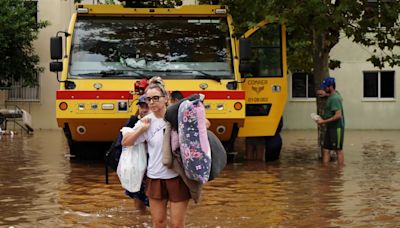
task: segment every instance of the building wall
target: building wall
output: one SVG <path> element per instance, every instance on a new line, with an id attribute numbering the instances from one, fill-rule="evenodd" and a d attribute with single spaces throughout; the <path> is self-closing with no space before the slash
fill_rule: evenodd
<path id="1" fill-rule="evenodd" d="M 346 128 L 355 129 L 400 129 L 400 121 L 398 121 L 396 116 L 400 113 L 399 94 L 396 90 L 400 87 L 400 81 L 398 80 L 400 69 L 399 67 L 392 68 L 388 67 L 381 70 L 386 70 L 395 71 L 395 98 L 383 101 L 381 100 L 367 100 L 363 98 L 363 71 L 378 71 L 378 68 L 374 68 L 372 64 L 365 60 L 370 57 L 372 50 L 353 43 L 348 39 L 343 38 L 334 48 L 331 53 L 331 58 L 341 60 L 342 63 L 340 68 L 330 72 L 331 76 L 336 77 L 336 88 L 341 94 L 344 100 L 344 109 L 346 124 Z M 315 124 L 310 117 L 310 113 L 316 112 L 316 101 L 296 101 L 289 98 L 284 114 L 285 128 L 290 129 L 301 129 L 316 128 Z M 291 83 L 291 79 L 289 76 L 289 83 Z"/>
<path id="2" fill-rule="evenodd" d="M 73 0 L 38 0 L 38 20 L 46 20 L 50 22 L 50 25 L 40 31 L 38 38 L 35 42 L 35 47 L 40 59 L 40 65 L 45 68 L 44 72 L 40 75 L 40 102 L 6 102 L 10 105 L 17 105 L 26 110 L 32 114 L 32 123 L 34 129 L 53 129 L 57 128 L 57 125 L 55 117 L 55 93 L 58 87 L 58 84 L 55 73 L 49 72 L 50 54 L 50 37 L 55 36 L 57 31 L 66 31 L 68 26 L 71 15 L 74 11 L 74 7 Z"/>
<path id="3" fill-rule="evenodd" d="M 398 101 L 399 95 L 395 89 L 395 99 L 388 101 L 365 101 L 362 96 L 363 82 L 363 76 L 362 71 L 367 70 L 377 70 L 370 64 L 365 61 L 369 56 L 370 51 L 355 44 L 344 38 L 333 50 L 331 54 L 332 58 L 341 60 L 343 64 L 341 68 L 331 72 L 332 76 L 336 77 L 337 81 L 337 88 L 341 93 L 344 99 L 344 104 L 347 128 L 362 129 L 400 129 L 400 123 L 397 119 L 397 113 L 400 113 L 400 106 Z M 57 127 L 55 116 L 55 93 L 58 87 L 58 83 L 54 73 L 49 72 L 50 53 L 49 46 L 50 37 L 55 35 L 57 31 L 66 31 L 69 24 L 70 17 L 75 10 L 73 0 L 38 0 L 38 13 L 39 19 L 49 21 L 50 25 L 39 33 L 39 39 L 34 43 L 41 60 L 41 65 L 46 69 L 40 77 L 41 93 L 41 97 L 40 102 L 15 102 L 7 104 L 16 104 L 28 111 L 32 114 L 33 126 L 36 129 L 56 129 Z M 295 101 L 289 98 L 284 115 L 285 128 L 290 129 L 311 129 L 316 127 L 315 123 L 310 119 L 310 113 L 316 112 L 316 106 L 315 101 Z M 183 2 L 186 4 L 194 4 L 197 0 L 190 0 Z M 93 4 L 94 0 L 86 0 L 83 3 Z M 396 89 L 399 88 L 399 81 L 395 77 Z M 400 68 L 395 68 L 397 78 Z M 289 76 L 289 84 L 292 83 Z M 384 70 L 391 70 L 389 67 Z"/>

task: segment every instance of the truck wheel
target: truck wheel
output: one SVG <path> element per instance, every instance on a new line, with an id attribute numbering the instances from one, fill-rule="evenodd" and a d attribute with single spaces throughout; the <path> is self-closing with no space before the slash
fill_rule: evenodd
<path id="1" fill-rule="evenodd" d="M 2 127 L 2 125 L 5 120 L 5 119 L 4 115 L 0 113 L 0 127 Z"/>
<path id="2" fill-rule="evenodd" d="M 68 140 L 68 143 L 71 159 L 81 158 L 82 152 L 84 150 L 84 146 L 83 143 L 74 141 L 71 139 L 72 140 Z"/>
<path id="3" fill-rule="evenodd" d="M 106 152 L 110 147 L 111 146 L 111 142 L 77 142 L 72 140 L 72 142 L 67 144 L 69 144 L 71 159 L 88 160 L 101 160 L 103 159 Z"/>
<path id="4" fill-rule="evenodd" d="M 65 123 L 63 129 L 64 134 L 67 140 L 68 145 L 70 154 L 71 155 L 71 159 L 76 158 L 78 154 L 77 155 L 77 151 L 79 151 L 79 143 L 72 140 L 72 137 L 71 132 L 67 123 Z"/>
<path id="5" fill-rule="evenodd" d="M 274 161 L 279 159 L 282 146 L 282 139 L 279 133 L 274 136 L 271 136 L 265 137 L 265 144 L 266 142 L 265 149 L 265 161 Z"/>
<path id="6" fill-rule="evenodd" d="M 283 127 L 283 117 L 281 117 L 281 118 L 276 131 L 276 134 L 279 134 L 281 131 Z"/>
<path id="7" fill-rule="evenodd" d="M 234 151 L 234 146 L 239 130 L 239 129 L 236 123 L 233 126 L 232 133 L 230 139 L 226 141 L 222 141 L 222 143 L 226 151 L 227 155 L 227 161 L 229 162 L 233 162 L 235 157 L 237 153 L 235 152 Z"/>
<path id="8" fill-rule="evenodd" d="M 72 139 L 72 135 L 68 124 L 66 123 L 63 128 L 64 134 L 67 140 L 68 145 L 70 154 L 70 159 L 81 159 L 87 157 L 88 157 L 88 155 L 87 150 L 91 148 L 91 146 L 86 142 L 79 142 Z"/>

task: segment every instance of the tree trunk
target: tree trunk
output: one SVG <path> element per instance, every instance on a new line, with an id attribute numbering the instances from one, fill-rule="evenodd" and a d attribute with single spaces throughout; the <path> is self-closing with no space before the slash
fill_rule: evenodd
<path id="1" fill-rule="evenodd" d="M 6 90 L 1 90 L 0 88 L 0 108 L 5 105 L 5 102 L 8 98 L 8 91 Z"/>
<path id="2" fill-rule="evenodd" d="M 324 77 L 329 76 L 329 55 L 330 49 L 328 45 L 328 41 L 326 39 L 327 34 L 323 33 L 316 33 L 314 30 L 313 37 L 314 46 L 313 55 L 313 60 L 314 66 L 313 73 L 314 77 L 315 91 L 320 90 L 320 85 Z M 317 113 L 321 116 L 323 116 L 326 103 L 326 97 L 321 97 L 317 96 Z M 321 149 L 320 157 L 322 154 L 322 147 L 324 140 L 324 134 L 327 128 L 323 125 L 318 125 L 318 143 Z"/>

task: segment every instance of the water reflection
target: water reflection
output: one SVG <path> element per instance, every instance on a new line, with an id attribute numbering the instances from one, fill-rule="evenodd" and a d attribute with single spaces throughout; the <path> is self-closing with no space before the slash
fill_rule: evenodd
<path id="1" fill-rule="evenodd" d="M 275 163 L 249 162 L 229 164 L 219 177 L 205 186 L 200 204 L 190 204 L 187 221 L 187 227 L 380 227 L 396 227 L 400 222 L 400 176 L 398 170 L 400 163 L 399 131 L 350 131 L 346 133 L 345 148 L 345 165 L 342 169 L 333 162 L 324 167 L 317 159 L 316 136 L 315 131 L 283 131 L 284 146 L 281 160 Z M 67 151 L 65 139 L 60 131 L 40 131 L 31 136 L 4 136 L 0 138 L 0 227 L 13 225 L 19 227 L 53 227 L 57 226 L 70 227 L 149 227 L 151 223 L 149 213 L 143 215 L 134 206 L 134 202 L 124 195 L 115 173 L 111 173 L 109 186 L 104 184 L 104 168 L 101 162 L 95 161 L 70 162 L 65 155 Z"/>

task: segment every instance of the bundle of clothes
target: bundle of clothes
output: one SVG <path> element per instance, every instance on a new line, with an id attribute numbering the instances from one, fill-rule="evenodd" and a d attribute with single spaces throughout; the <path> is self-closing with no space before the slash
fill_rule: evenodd
<path id="1" fill-rule="evenodd" d="M 189 187 L 192 199 L 197 203 L 199 199 L 201 190 L 203 184 L 214 179 L 222 171 L 226 164 L 227 160 L 225 148 L 215 134 L 209 130 L 207 130 L 206 123 L 205 111 L 201 95 L 195 94 L 168 107 L 165 117 L 167 123 L 164 134 L 163 151 L 163 164 L 177 172 L 182 178 L 186 185 Z"/>

